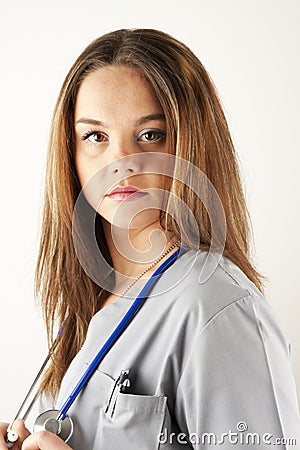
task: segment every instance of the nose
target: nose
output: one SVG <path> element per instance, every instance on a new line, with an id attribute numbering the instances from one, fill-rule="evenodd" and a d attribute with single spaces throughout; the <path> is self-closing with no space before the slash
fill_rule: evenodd
<path id="1" fill-rule="evenodd" d="M 131 154 L 120 158 L 114 161 L 110 164 L 110 171 L 108 171 L 112 174 L 125 174 L 123 175 L 137 174 L 140 172 L 141 166 L 140 162 L 138 160 L 135 155 Z"/>
<path id="2" fill-rule="evenodd" d="M 141 170 L 141 157 L 139 148 L 136 146 L 135 142 L 130 142 L 120 142 L 113 147 L 111 155 L 111 160 L 109 172 L 112 174 L 125 174 L 123 175 L 138 174 Z"/>

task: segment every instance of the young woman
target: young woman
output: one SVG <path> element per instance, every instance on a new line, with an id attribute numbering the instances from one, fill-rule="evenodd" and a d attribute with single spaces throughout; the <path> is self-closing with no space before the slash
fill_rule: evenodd
<path id="1" fill-rule="evenodd" d="M 248 439 L 247 448 L 267 448 L 278 439 L 299 439 L 300 422 L 290 358 L 290 343 L 278 324 L 264 295 L 262 277 L 250 260 L 249 239 L 249 218 L 243 193 L 237 160 L 225 118 L 214 85 L 201 63 L 185 45 L 165 33 L 148 29 L 117 30 L 93 41 L 78 58 L 65 79 L 54 112 L 48 157 L 44 212 L 36 279 L 37 293 L 41 298 L 47 326 L 52 359 L 40 386 L 40 425 L 31 435 L 19 419 L 11 427 L 19 434 L 13 448 L 34 449 L 171 449 L 183 448 L 206 449 L 224 444 L 226 448 L 241 448 Z M 95 364 L 95 369 L 74 400 L 74 388 L 103 345 L 136 302 L 136 297 L 144 300 L 130 322 L 111 347 Z M 3 423 L 0 448 L 6 448 L 5 438 L 7 425 Z M 60 418 L 47 415 L 46 410 L 60 410 Z M 54 330 L 62 326 L 61 330 L 53 348 Z M 62 408 L 71 396 L 72 400 L 67 412 Z"/>

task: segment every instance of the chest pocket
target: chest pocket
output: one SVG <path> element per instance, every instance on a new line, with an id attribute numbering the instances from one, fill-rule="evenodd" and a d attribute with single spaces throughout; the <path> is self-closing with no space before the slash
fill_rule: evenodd
<path id="1" fill-rule="evenodd" d="M 167 406 L 167 396 L 152 396 L 128 394 L 119 392 L 112 405 L 107 408 L 101 408 L 99 412 L 99 420 L 93 448 L 95 450 L 103 449 L 116 450 L 122 449 L 123 450 L 157 450 L 159 447 L 159 438 L 163 427 Z"/>

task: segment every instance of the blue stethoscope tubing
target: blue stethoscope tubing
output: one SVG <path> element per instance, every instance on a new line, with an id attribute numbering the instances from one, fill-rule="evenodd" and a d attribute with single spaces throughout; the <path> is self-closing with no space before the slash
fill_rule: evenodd
<path id="1" fill-rule="evenodd" d="M 146 300 L 151 290 L 161 274 L 170 267 L 179 255 L 185 251 L 180 246 L 179 249 L 172 253 L 166 261 L 158 267 L 158 269 L 154 272 L 140 292 L 132 305 L 99 351 L 89 365 L 84 373 L 67 399 L 59 410 L 57 418 L 58 421 L 62 421 L 66 418 L 67 413 L 79 394 L 86 385 L 98 367 L 100 363 L 116 342 L 131 322 Z"/>
<path id="2" fill-rule="evenodd" d="M 60 435 L 66 443 L 73 432 L 73 425 L 72 421 L 66 414 L 82 390 L 86 385 L 98 367 L 100 363 L 110 350 L 131 322 L 146 300 L 159 277 L 166 270 L 174 263 L 178 256 L 187 250 L 181 246 L 175 252 L 171 254 L 165 262 L 161 264 L 149 279 L 140 292 L 132 305 L 116 327 L 102 347 L 88 366 L 86 370 L 67 399 L 59 410 L 50 410 L 40 414 L 35 423 L 40 429 L 46 429 Z M 64 323 L 59 331 L 57 336 L 39 372 L 29 390 L 16 416 L 17 419 L 20 413 L 31 394 L 34 388 L 53 352 L 63 332 Z M 8 449 L 12 447 L 18 438 L 18 433 L 11 429 L 13 422 L 8 426 L 6 442 Z M 23 420 L 25 420 L 39 393 L 37 392 L 23 416 Z M 60 424 L 67 422 L 63 430 Z M 47 421 L 48 428 L 44 428 Z M 68 417 L 68 421 L 63 421 Z M 65 437 L 62 436 L 64 433 Z"/>

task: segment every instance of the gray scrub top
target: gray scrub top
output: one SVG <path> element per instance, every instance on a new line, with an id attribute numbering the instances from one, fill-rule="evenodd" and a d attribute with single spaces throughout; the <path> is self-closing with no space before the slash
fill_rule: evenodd
<path id="1" fill-rule="evenodd" d="M 189 250 L 183 254 L 163 273 L 143 306 L 127 329 L 104 359 L 69 411 L 74 423 L 74 433 L 68 444 L 75 450 L 108 450 L 205 449 L 219 448 L 300 449 L 300 423 L 295 384 L 291 368 L 291 343 L 279 325 L 269 304 L 256 287 L 234 263 L 222 256 L 214 272 L 205 283 L 199 283 L 199 277 L 208 252 Z M 85 343 L 66 372 L 58 397 L 54 402 L 42 398 L 40 404 L 41 410 L 53 407 L 61 407 L 85 369 L 134 301 L 131 294 L 104 307 L 91 319 Z M 130 387 L 110 399 L 114 384 L 122 369 L 129 369 Z M 278 438 L 287 440 L 279 444 Z"/>

